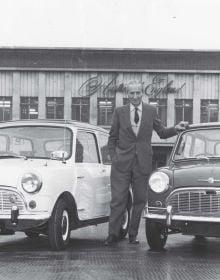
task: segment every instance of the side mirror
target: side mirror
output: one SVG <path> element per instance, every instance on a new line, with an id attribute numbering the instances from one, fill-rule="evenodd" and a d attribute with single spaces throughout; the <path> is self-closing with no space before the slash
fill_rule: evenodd
<path id="1" fill-rule="evenodd" d="M 51 152 L 51 159 L 58 160 L 62 160 L 62 162 L 66 162 L 65 161 L 68 156 L 68 153 L 66 151 L 58 150 L 56 151 Z"/>

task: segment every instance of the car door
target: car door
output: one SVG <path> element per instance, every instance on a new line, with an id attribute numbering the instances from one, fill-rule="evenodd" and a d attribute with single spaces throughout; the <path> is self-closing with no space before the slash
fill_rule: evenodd
<path id="1" fill-rule="evenodd" d="M 78 130 L 76 137 L 75 163 L 77 178 L 76 189 L 75 193 L 78 213 L 80 220 L 85 220 L 95 218 L 102 216 L 101 208 L 102 201 L 100 201 L 98 194 L 99 191 L 105 183 L 105 171 L 101 162 L 101 161 L 96 133 L 91 131 Z"/>
<path id="2" fill-rule="evenodd" d="M 110 181 L 111 161 L 108 146 L 108 135 L 107 133 L 99 132 L 99 145 L 101 157 L 102 170 L 103 176 L 103 184 L 99 186 L 99 188 L 97 191 L 97 197 L 99 208 L 97 208 L 97 211 L 99 215 L 109 216 L 110 215 L 110 211 L 111 191 Z"/>

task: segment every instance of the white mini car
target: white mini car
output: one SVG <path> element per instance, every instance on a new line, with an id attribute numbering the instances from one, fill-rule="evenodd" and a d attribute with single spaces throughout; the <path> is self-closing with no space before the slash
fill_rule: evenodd
<path id="1" fill-rule="evenodd" d="M 72 121 L 30 120 L 26 121 L 14 121 L 0 123 L 0 233 L 5 234 L 11 231 L 23 231 L 29 238 L 35 238 L 41 234 L 48 235 L 49 243 L 53 250 L 62 250 L 68 245 L 70 238 L 70 230 L 78 228 L 107 222 L 109 218 L 111 194 L 110 185 L 110 160 L 107 147 L 108 131 L 96 126 L 84 123 Z M 121 239 L 126 236 L 130 219 L 131 194 L 128 198 L 128 205 L 120 235 Z"/>

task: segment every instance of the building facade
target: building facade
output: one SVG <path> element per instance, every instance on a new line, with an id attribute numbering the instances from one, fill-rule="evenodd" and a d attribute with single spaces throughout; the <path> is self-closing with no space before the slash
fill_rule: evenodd
<path id="1" fill-rule="evenodd" d="M 220 121 L 220 52 L 196 51 L 131 50 L 67 49 L 43 49 L 1 48 L 0 53 L 0 121 L 23 119 L 72 119 L 92 123 L 109 129 L 114 108 L 128 102 L 126 87 L 127 83 L 132 80 L 138 80 L 143 83 L 144 91 L 144 96 L 143 100 L 156 106 L 158 114 L 165 126 L 172 126 L 182 120 L 192 123 Z M 152 140 L 154 151 L 154 167 L 164 165 L 171 150 L 175 137 L 162 141 L 154 132 Z"/>

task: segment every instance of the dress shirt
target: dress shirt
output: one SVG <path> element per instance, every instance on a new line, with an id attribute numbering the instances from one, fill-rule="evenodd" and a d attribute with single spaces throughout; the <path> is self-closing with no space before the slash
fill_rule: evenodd
<path id="1" fill-rule="evenodd" d="M 137 105 L 138 110 L 137 111 L 139 116 L 139 120 L 137 124 L 134 122 L 135 106 L 131 104 L 130 105 L 130 119 L 132 128 L 135 134 L 137 135 L 140 127 L 142 115 L 142 101 L 139 105 L 138 107 Z"/>

